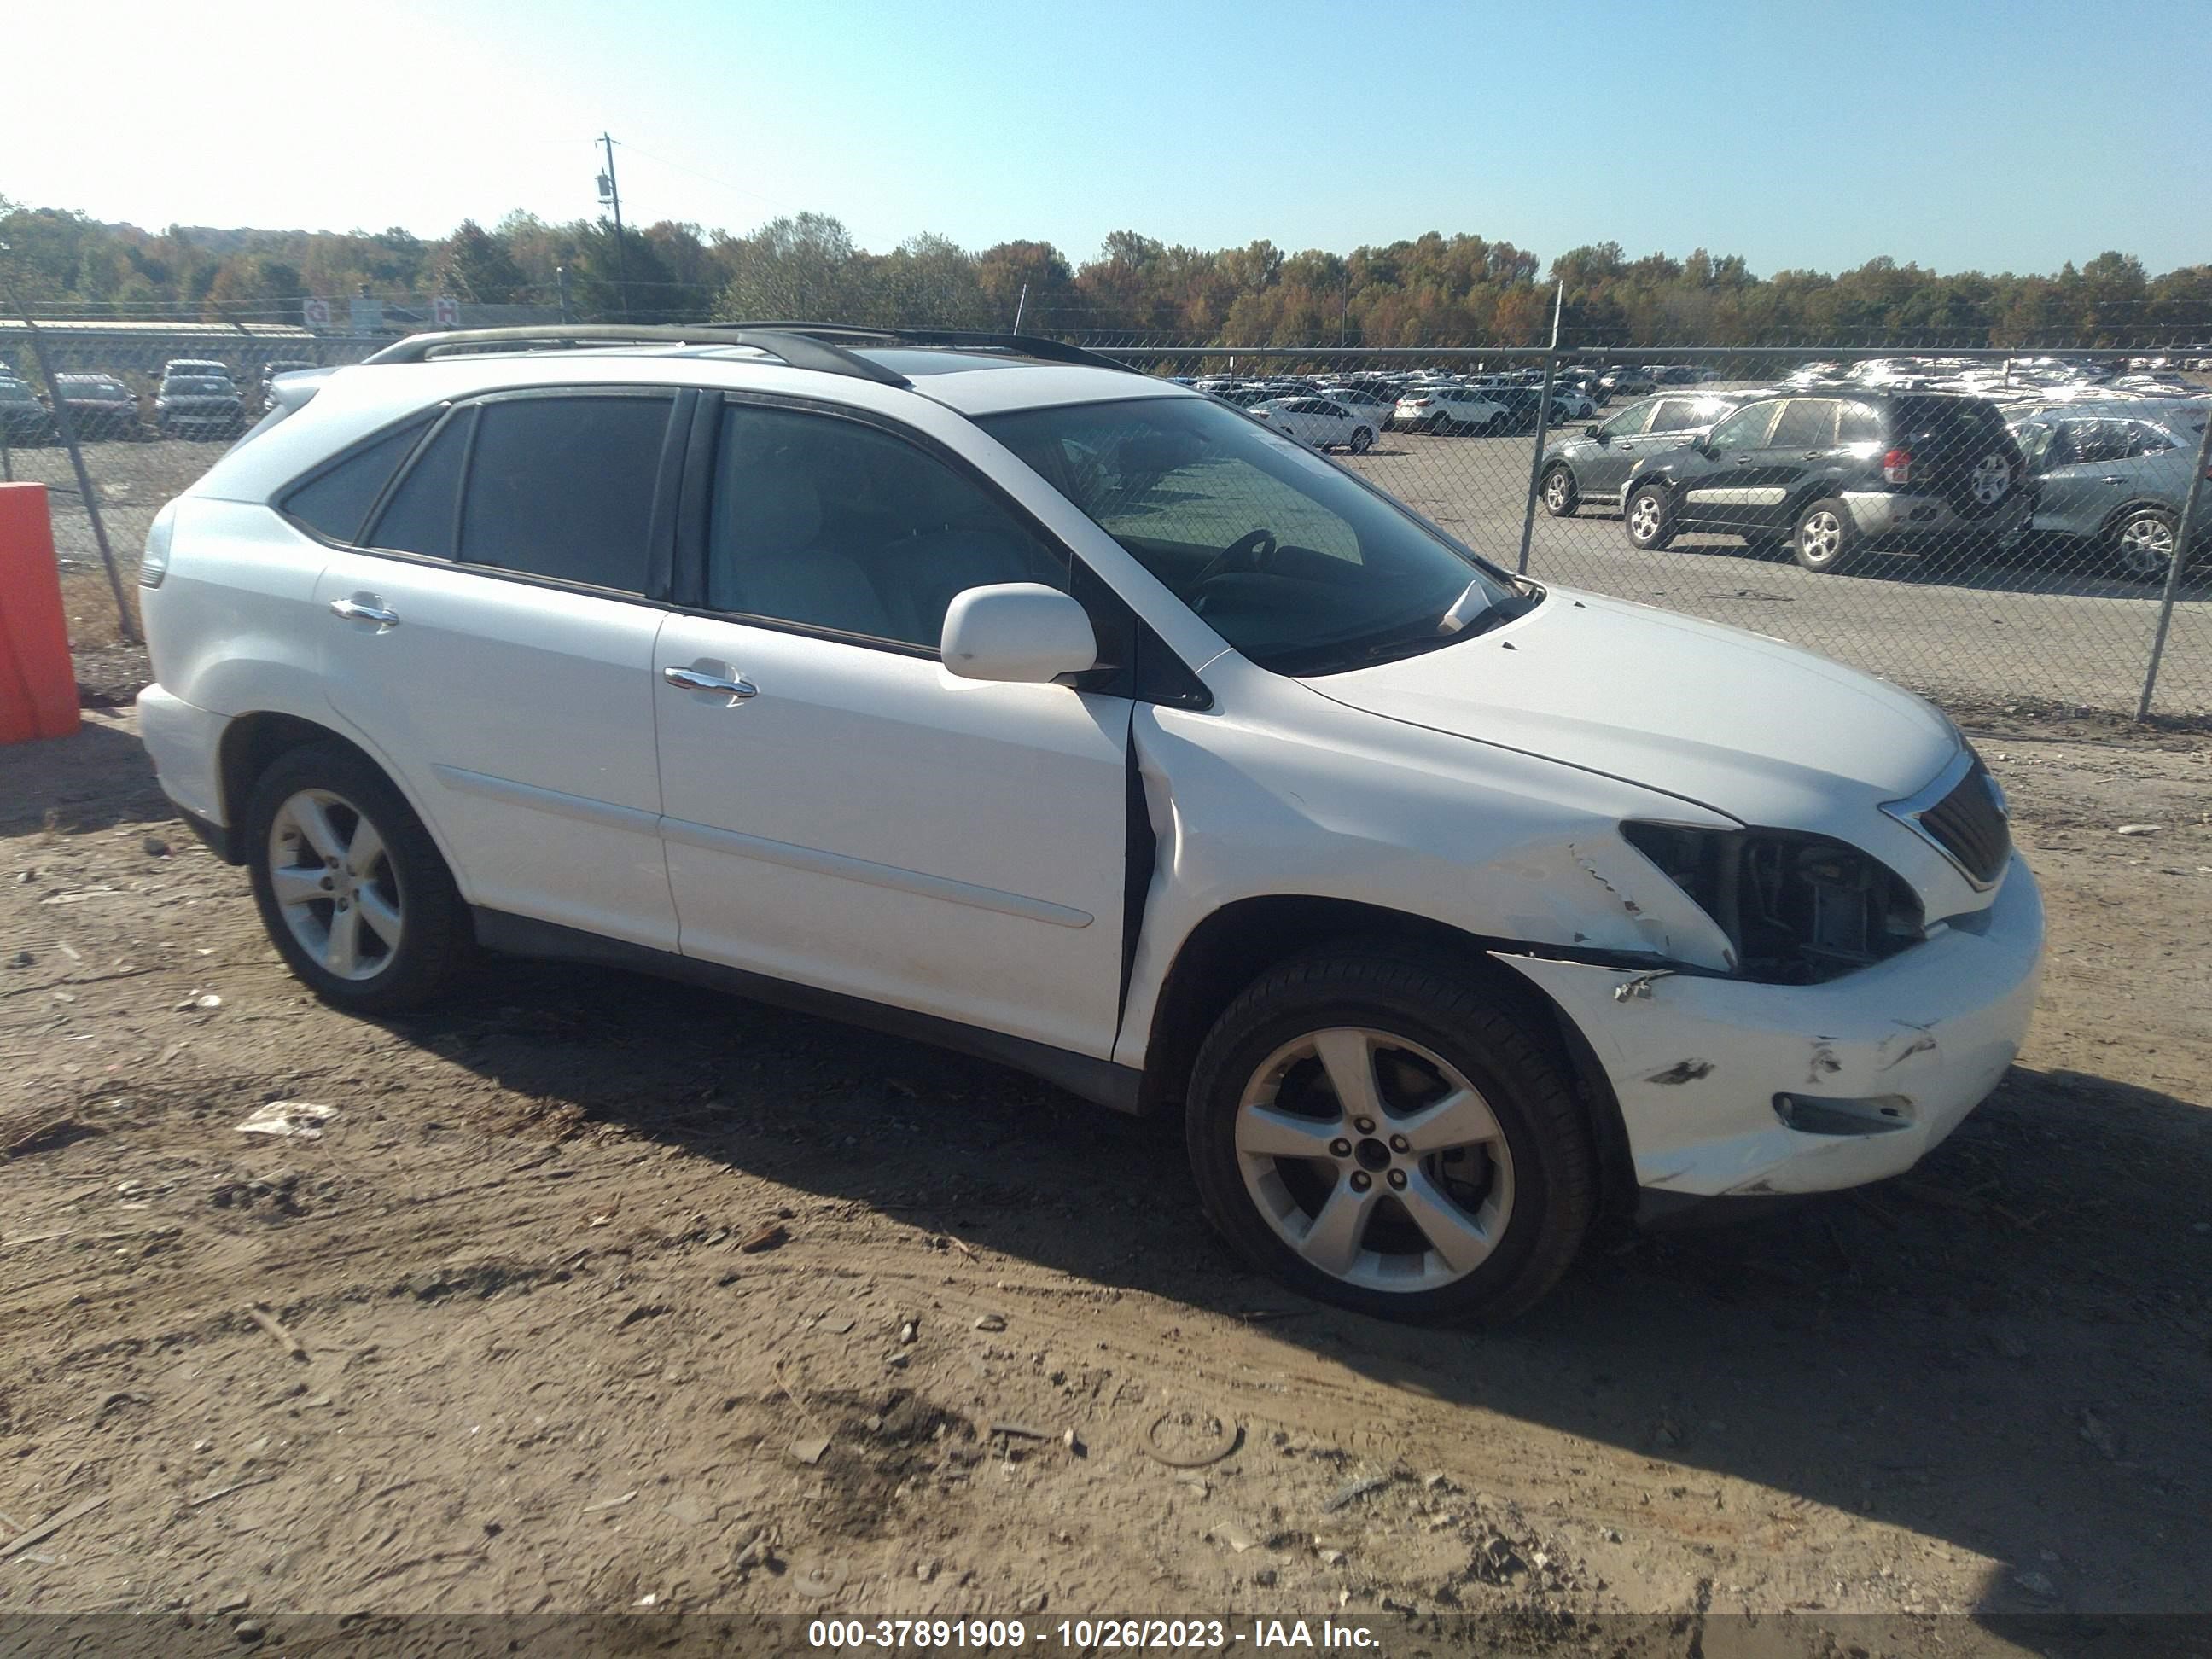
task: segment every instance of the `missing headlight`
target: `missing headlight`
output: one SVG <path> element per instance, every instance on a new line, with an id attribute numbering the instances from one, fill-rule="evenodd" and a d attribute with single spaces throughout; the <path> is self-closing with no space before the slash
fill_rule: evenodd
<path id="1" fill-rule="evenodd" d="M 1729 831 L 1632 821 L 1622 825 L 1622 834 L 1710 915 L 1729 938 L 1741 977 L 1763 982 L 1802 984 L 1830 980 L 1893 955 L 1923 937 L 1923 920 L 1917 896 L 1900 878 L 1861 850 L 1832 839 L 1790 831 L 1756 830 Z"/>

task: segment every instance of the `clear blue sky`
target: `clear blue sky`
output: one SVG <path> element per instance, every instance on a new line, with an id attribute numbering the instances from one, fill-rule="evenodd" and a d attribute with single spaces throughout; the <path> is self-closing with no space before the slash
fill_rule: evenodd
<path id="1" fill-rule="evenodd" d="M 428 236 L 520 206 L 557 219 L 593 212 L 592 135 L 613 131 L 629 218 L 683 218 L 738 229 L 804 208 L 836 214 L 872 249 L 934 230 L 970 246 L 1036 235 L 1080 261 L 1116 228 L 1211 247 L 1266 236 L 1291 252 L 1467 229 L 1552 255 L 1583 241 L 1742 253 L 1755 270 L 1849 267 L 1878 253 L 1947 269 L 2047 270 L 2118 246 L 2154 270 L 2212 260 L 2212 16 L 2197 0 L 1559 0 L 1548 4 L 1203 0 L 844 3 L 841 0 L 398 0 L 313 9 L 264 0 L 27 4 L 9 26 L 17 72 L 0 117 L 0 194 L 143 223 L 407 228 Z"/>

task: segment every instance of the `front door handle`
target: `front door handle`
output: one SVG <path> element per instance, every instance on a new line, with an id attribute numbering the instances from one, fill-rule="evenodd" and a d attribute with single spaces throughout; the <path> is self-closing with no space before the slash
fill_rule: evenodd
<path id="1" fill-rule="evenodd" d="M 374 595 L 365 595 L 359 599 L 337 599 L 330 603 L 330 610 L 341 618 L 374 623 L 380 630 L 398 625 L 400 619 L 395 612 L 386 607 Z"/>
<path id="2" fill-rule="evenodd" d="M 742 678 L 726 678 L 694 669 L 670 665 L 663 669 L 663 678 L 668 684 L 685 690 L 714 693 L 739 699 L 749 699 L 757 695 L 757 687 Z"/>
<path id="3" fill-rule="evenodd" d="M 2112 475 L 2103 476 L 2100 481 L 2110 485 L 2123 485 L 2126 481 L 2124 476 Z"/>

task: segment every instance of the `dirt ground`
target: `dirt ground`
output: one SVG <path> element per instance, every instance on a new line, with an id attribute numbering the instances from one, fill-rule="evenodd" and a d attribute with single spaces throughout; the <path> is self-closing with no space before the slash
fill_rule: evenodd
<path id="1" fill-rule="evenodd" d="M 93 709 L 77 738 L 0 752 L 0 1610 L 168 1611 L 217 1628 L 273 1613 L 666 1610 L 1068 1616 L 1148 1612 L 1376 1614 L 1419 1632 L 1454 1612 L 1499 1613 L 1553 1647 L 1619 1652 L 1603 1614 L 1678 1614 L 1644 1651 L 1717 1652 L 1707 1620 L 1751 1611 L 1792 1651 L 1843 1652 L 1805 1620 L 1838 1612 L 1892 1616 L 1884 1652 L 2010 1652 L 2002 1614 L 2212 1610 L 2212 738 L 2086 724 L 1983 726 L 2052 913 L 2050 968 L 2031 1045 L 1996 1097 L 1911 1177 L 1740 1230 L 1633 1241 L 1593 1255 L 1540 1310 L 1503 1334 L 1417 1333 L 1304 1305 L 1238 1266 L 1197 1219 L 1175 1125 L 1120 1120 L 996 1067 L 711 994 L 605 971 L 490 961 L 434 1017 L 380 1025 L 326 1011 L 284 973 L 258 929 L 245 884 L 172 822 L 124 712 Z M 319 1139 L 248 1134 L 237 1126 L 276 1100 L 333 1107 Z"/>

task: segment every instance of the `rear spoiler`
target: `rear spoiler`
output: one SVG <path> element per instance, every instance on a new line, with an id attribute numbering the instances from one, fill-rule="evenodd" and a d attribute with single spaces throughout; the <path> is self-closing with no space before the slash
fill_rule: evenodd
<path id="1" fill-rule="evenodd" d="M 267 382 L 274 405 L 231 446 L 225 454 L 236 452 L 307 405 L 337 369 L 331 366 L 281 374 Z"/>

